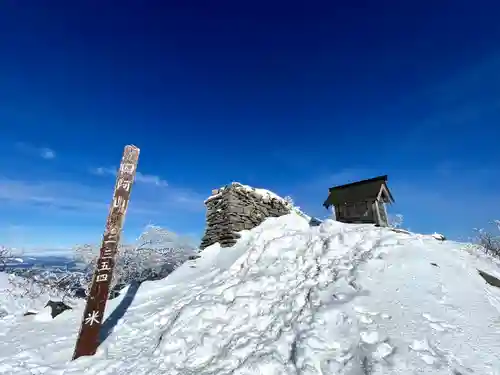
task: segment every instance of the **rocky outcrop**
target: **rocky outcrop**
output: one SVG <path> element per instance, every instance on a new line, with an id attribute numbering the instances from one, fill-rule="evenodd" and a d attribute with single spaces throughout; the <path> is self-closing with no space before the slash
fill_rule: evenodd
<path id="1" fill-rule="evenodd" d="M 494 286 L 498 288 L 500 288 L 500 279 L 484 271 L 480 270 L 478 270 L 478 272 L 480 275 L 489 285 Z"/>
<path id="2" fill-rule="evenodd" d="M 72 308 L 64 303 L 65 302 L 59 301 L 55 301 L 49 300 L 45 306 L 46 307 L 50 307 L 51 311 L 51 315 L 53 319 L 65 311 L 70 309 Z"/>
<path id="3" fill-rule="evenodd" d="M 207 208 L 205 233 L 199 248 L 203 249 L 215 243 L 219 242 L 222 247 L 229 247 L 235 244 L 237 240 L 240 236 L 239 231 L 252 229 L 262 223 L 266 218 L 283 216 L 290 213 L 292 209 L 292 205 L 286 200 L 277 196 L 269 191 L 261 189 L 255 189 L 239 183 L 232 183 L 220 189 L 213 191 L 211 196 L 204 202 Z"/>

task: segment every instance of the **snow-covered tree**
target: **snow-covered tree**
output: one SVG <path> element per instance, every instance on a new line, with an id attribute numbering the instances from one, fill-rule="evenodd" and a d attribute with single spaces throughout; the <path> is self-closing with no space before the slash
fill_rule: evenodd
<path id="1" fill-rule="evenodd" d="M 0 272 L 5 271 L 5 267 L 7 266 L 7 259 L 10 258 L 10 252 L 6 247 L 0 246 Z"/>
<path id="2" fill-rule="evenodd" d="M 76 273 L 65 273 L 49 271 L 45 271 L 41 272 L 35 269 L 31 269 L 9 274 L 4 274 L 4 288 L 0 290 L 0 315 L 18 314 L 39 311 L 45 307 L 49 302 L 56 303 L 62 302 L 65 305 L 71 307 L 75 301 L 74 296 L 80 282 Z"/>
<path id="3" fill-rule="evenodd" d="M 396 214 L 394 215 L 390 215 L 389 218 L 389 226 L 392 228 L 397 228 L 401 229 L 404 221 L 404 218 L 402 214 Z"/>
<path id="4" fill-rule="evenodd" d="M 9 281 L 13 288 L 10 294 L 14 293 L 21 298 L 35 299 L 45 294 L 51 298 L 63 301 L 73 298 L 78 287 L 82 282 L 83 273 L 45 271 L 41 272 L 32 269 L 24 271 L 21 275 L 9 274 Z"/>
<path id="5" fill-rule="evenodd" d="M 8 260 L 12 257 L 12 253 L 11 250 L 3 246 L 0 246 L 0 272 L 5 271 L 7 264 Z"/>
<path id="6" fill-rule="evenodd" d="M 475 234 L 473 238 L 473 243 L 481 250 L 488 254 L 500 259 L 500 234 L 494 233 L 481 228 L 482 229 L 474 229 Z M 498 229 L 500 232 L 500 220 L 496 220 L 492 222 Z"/>
<path id="7" fill-rule="evenodd" d="M 289 207 L 294 207 L 295 205 L 293 198 L 290 196 L 288 195 L 283 198 L 283 199 Z"/>
<path id="8" fill-rule="evenodd" d="M 175 234 L 158 226 L 148 225 L 133 245 L 119 245 L 110 290 L 114 289 L 118 285 L 127 284 L 133 281 L 141 281 L 165 277 L 177 267 L 198 251 L 192 240 Z M 75 247 L 74 252 L 75 261 L 81 265 L 85 275 L 84 287 L 89 288 L 91 279 L 94 272 L 99 254 L 99 246 L 87 244 Z"/>

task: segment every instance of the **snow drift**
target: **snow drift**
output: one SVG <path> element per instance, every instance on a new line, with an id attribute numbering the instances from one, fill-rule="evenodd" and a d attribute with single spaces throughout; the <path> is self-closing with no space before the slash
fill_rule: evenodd
<path id="1" fill-rule="evenodd" d="M 477 257 L 463 250 L 459 243 L 438 241 L 432 237 L 401 233 L 368 225 L 343 224 L 330 220 L 311 228 L 305 219 L 293 213 L 279 218 L 267 219 L 262 225 L 245 233 L 234 247 L 222 249 L 216 244 L 205 249 L 198 260 L 189 261 L 164 280 L 143 283 L 135 296 L 131 290 L 108 304 L 104 326 L 109 334 L 94 357 L 86 357 L 70 362 L 84 306 L 64 313 L 52 321 L 42 322 L 26 317 L 0 322 L 0 374 L 167 374 L 171 375 L 330 374 L 356 375 L 369 374 L 469 374 L 500 375 L 500 290 L 488 285 L 479 275 L 477 268 L 499 277 L 499 268 L 485 257 Z"/>

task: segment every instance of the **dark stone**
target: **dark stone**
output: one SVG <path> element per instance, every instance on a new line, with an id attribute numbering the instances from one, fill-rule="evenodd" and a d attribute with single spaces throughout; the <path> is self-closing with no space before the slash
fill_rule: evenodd
<path id="1" fill-rule="evenodd" d="M 447 240 L 445 236 L 441 234 L 440 234 L 433 235 L 434 238 L 439 241 L 445 241 Z"/>
<path id="2" fill-rule="evenodd" d="M 120 294 L 121 294 L 119 290 L 114 289 L 110 291 L 109 296 L 109 300 L 112 300 L 120 296 Z"/>
<path id="3" fill-rule="evenodd" d="M 406 234 L 410 235 L 410 232 L 406 230 L 398 228 L 390 228 L 391 231 L 398 233 Z M 377 226 L 376 224 L 375 226 Z"/>
<path id="4" fill-rule="evenodd" d="M 312 217 L 311 218 L 310 222 L 309 220 L 309 225 L 312 226 L 319 226 L 322 222 L 322 221 L 316 218 Z"/>
<path id="5" fill-rule="evenodd" d="M 74 297 L 77 298 L 83 298 L 81 299 L 87 298 L 86 291 L 84 288 L 79 288 L 75 290 Z"/>
<path id="6" fill-rule="evenodd" d="M 46 308 L 47 306 L 51 308 L 51 315 L 53 319 L 65 311 L 71 309 L 71 307 L 60 301 L 53 301 L 49 300 L 45 306 Z"/>
<path id="7" fill-rule="evenodd" d="M 489 285 L 494 286 L 498 288 L 500 288 L 500 280 L 494 276 L 487 273 L 483 271 L 479 270 L 478 271 L 478 272 L 480 275 Z"/>

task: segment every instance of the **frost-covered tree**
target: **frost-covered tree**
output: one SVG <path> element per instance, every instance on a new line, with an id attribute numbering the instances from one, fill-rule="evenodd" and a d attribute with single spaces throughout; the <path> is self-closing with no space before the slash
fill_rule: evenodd
<path id="1" fill-rule="evenodd" d="M 303 212 L 299 206 L 296 206 L 294 199 L 289 195 L 288 195 L 283 198 L 283 200 L 290 210 L 293 212 L 309 221 L 313 218 Z M 314 220 L 319 220 L 315 218 L 314 218 Z"/>
<path id="2" fill-rule="evenodd" d="M 289 207 L 294 207 L 295 205 L 293 198 L 290 196 L 288 195 L 283 198 L 283 199 Z"/>
<path id="3" fill-rule="evenodd" d="M 18 251 L 4 247 L 0 247 L 0 271 L 6 271 L 5 275 L 1 275 L 4 281 L 0 290 L 0 315 L 22 313 L 32 310 L 40 310 L 49 300 L 72 304 L 75 293 L 82 282 L 84 274 L 75 272 L 68 272 L 67 270 L 28 268 L 7 268 L 8 263 L 22 254 Z"/>
<path id="4" fill-rule="evenodd" d="M 0 272 L 6 271 L 7 267 L 7 266 L 10 261 L 15 260 L 15 257 L 19 257 L 22 254 L 19 250 L 10 248 L 0 245 Z"/>
<path id="5" fill-rule="evenodd" d="M 402 214 L 397 214 L 393 215 L 390 215 L 389 218 L 389 226 L 392 228 L 396 228 L 401 229 L 404 221 L 404 218 Z"/>
<path id="6" fill-rule="evenodd" d="M 16 291 L 15 293 L 20 297 L 33 298 L 37 298 L 44 294 L 48 295 L 53 299 L 59 299 L 63 301 L 74 297 L 76 290 L 82 281 L 83 274 L 74 272 L 60 272 L 46 271 L 40 272 L 33 269 L 24 271 L 21 275 L 9 274 L 9 281 Z"/>
<path id="7" fill-rule="evenodd" d="M 24 277 L 13 274 L 9 274 L 8 277 L 8 282 L 0 292 L 0 304 L 3 305 L 3 309 L 9 314 L 24 313 L 31 309 L 37 309 L 42 308 L 43 304 L 49 300 L 48 292 L 46 286 L 38 283 L 32 274 L 31 277 Z"/>
<path id="8" fill-rule="evenodd" d="M 482 228 L 480 229 L 474 229 L 475 234 L 473 238 L 473 242 L 477 247 L 479 249 L 490 255 L 500 259 L 500 234 L 489 231 Z M 492 222 L 497 228 L 500 232 L 500 220 L 496 220 Z"/>
<path id="9" fill-rule="evenodd" d="M 74 302 L 75 293 L 80 282 L 76 273 L 67 273 L 48 271 L 41 272 L 35 269 L 29 269 L 22 272 L 13 273 L 8 275 L 8 280 L 3 289 L 0 289 L 0 309 L 4 315 L 24 313 L 31 311 L 39 311 L 45 307 L 49 301 L 56 302 L 61 302 L 67 306 L 71 306 Z"/>
<path id="10" fill-rule="evenodd" d="M 7 263 L 12 257 L 12 252 L 9 248 L 2 246 L 0 246 L 0 272 L 1 272 L 5 271 L 7 264 Z"/>
<path id="11" fill-rule="evenodd" d="M 192 240 L 175 234 L 158 226 L 149 225 L 133 245 L 119 245 L 110 290 L 114 289 L 118 285 L 127 284 L 134 281 L 142 282 L 146 280 L 162 278 L 166 276 L 181 264 L 198 251 Z M 99 246 L 87 244 L 75 247 L 74 252 L 75 261 L 82 266 L 85 277 L 84 287 L 88 290 L 93 273 L 95 269 L 99 253 Z"/>

